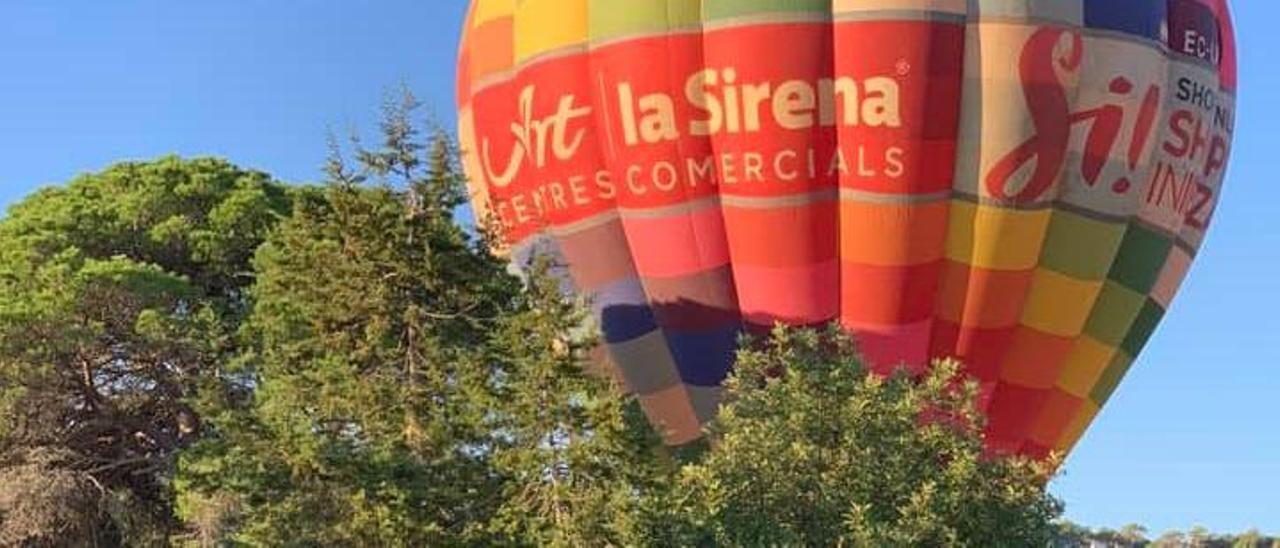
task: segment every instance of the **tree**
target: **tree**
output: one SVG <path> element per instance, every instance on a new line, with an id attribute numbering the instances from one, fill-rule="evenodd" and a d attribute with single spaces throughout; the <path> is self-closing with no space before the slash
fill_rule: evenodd
<path id="1" fill-rule="evenodd" d="M 1146 527 L 1138 524 L 1127 524 L 1121 528 L 1118 534 L 1118 539 L 1127 545 L 1133 547 L 1143 546 L 1149 542 L 1147 538 L 1148 531 Z"/>
<path id="2" fill-rule="evenodd" d="M 665 545 L 714 544 L 728 546 L 787 545 L 861 546 L 922 545 L 1046 545 L 1052 538 L 1061 504 L 1044 493 L 1050 467 L 1016 459 L 984 456 L 979 414 L 974 408 L 975 384 L 959 381 L 956 363 L 940 362 L 921 380 L 901 374 L 886 379 L 867 372 L 849 337 L 835 327 L 822 331 L 778 327 L 763 344 L 741 350 L 717 425 L 713 429 L 714 447 L 701 462 L 686 467 L 671 496 L 652 505 L 648 542 Z"/>
<path id="3" fill-rule="evenodd" d="M 119 164 L 97 174 L 82 176 L 64 187 L 46 188 L 15 206 L 0 224 L 0 475 L 35 478 L 28 487 L 51 497 L 63 492 L 70 508 L 86 500 L 113 512 L 82 513 L 97 522 L 71 528 L 97 539 L 136 535 L 153 538 L 173 526 L 170 481 L 176 454 L 200 436 L 203 422 L 191 405 L 203 389 L 217 387 L 223 360 L 235 350 L 229 338 L 243 312 L 243 294 L 251 251 L 288 206 L 287 191 L 264 174 L 240 169 L 220 160 L 168 158 L 153 162 Z M 31 523 L 43 522 L 21 498 L 0 505 L 3 515 L 29 515 Z M 28 542 L 76 542 L 60 535 L 51 540 L 32 537 Z M 92 486 L 90 493 L 76 493 L 69 485 Z"/>
<path id="4" fill-rule="evenodd" d="M 490 361 L 490 335 L 519 293 L 519 281 L 506 274 L 505 264 L 454 222 L 452 213 L 463 197 L 448 141 L 421 142 L 409 119 L 413 101 L 390 103 L 380 149 L 358 151 L 362 169 L 352 172 L 338 152 L 330 160 L 328 185 L 300 194 L 292 214 L 272 233 L 253 261 L 258 277 L 251 291 L 253 310 L 244 333 L 249 342 L 240 362 L 256 389 L 250 402 L 227 402 L 211 421 L 213 434 L 184 457 L 179 483 L 182 516 L 193 521 L 205 515 L 203 537 L 264 545 L 467 545 L 490 541 L 488 523 L 500 500 L 502 477 L 493 471 L 490 403 L 496 364 Z"/>
<path id="5" fill-rule="evenodd" d="M 507 273 L 505 261 L 490 254 L 485 241 L 471 236 L 452 217 L 464 197 L 451 142 L 437 134 L 424 144 L 409 118 L 417 104 L 408 96 L 387 106 L 380 149 L 358 149 L 359 171 L 349 170 L 339 151 L 330 158 L 327 186 L 298 193 L 295 209 L 259 249 L 240 375 L 254 379 L 251 400 L 212 402 L 210 435 L 184 457 L 178 483 L 183 517 L 195 525 L 196 539 L 209 544 L 226 541 L 265 545 L 600 545 L 621 542 L 638 497 L 661 485 L 662 472 L 652 457 L 657 440 L 640 413 L 605 380 L 588 376 L 579 365 L 596 341 L 582 329 L 585 308 L 561 294 L 541 258 L 525 284 Z"/>
<path id="6" fill-rule="evenodd" d="M 1261 548 L 1263 540 L 1262 535 L 1257 529 L 1253 529 L 1242 534 L 1235 538 L 1232 544 L 1232 548 Z"/>
<path id="7" fill-rule="evenodd" d="M 494 528 L 506 541 L 531 546 L 615 546 L 628 544 L 629 518 L 638 512 L 640 500 L 667 487 L 672 465 L 665 465 L 656 449 L 661 443 L 634 402 L 620 396 L 619 388 L 604 379 L 588 376 L 582 365 L 597 340 L 581 334 L 586 308 L 561 294 L 560 281 L 547 275 L 548 259 L 540 258 L 531 268 L 530 282 L 518 305 L 518 312 L 503 319 L 493 347 L 505 372 L 492 411 L 500 417 L 496 425 L 500 435 L 494 461 L 496 469 L 508 479 L 502 505 L 495 517 Z"/>
<path id="8" fill-rule="evenodd" d="M 1208 529 L 1202 526 L 1194 526 L 1187 534 L 1188 545 L 1194 548 L 1202 548 L 1208 546 L 1208 545 L 1212 539 L 1212 534 Z"/>
<path id="9" fill-rule="evenodd" d="M 1072 522 L 1068 520 L 1062 520 L 1057 524 L 1058 530 L 1055 535 L 1055 539 L 1052 545 L 1061 548 L 1077 548 L 1088 545 L 1093 533 L 1089 528 Z"/>
<path id="10" fill-rule="evenodd" d="M 1152 543 L 1152 546 L 1163 548 L 1181 548 L 1188 543 L 1187 535 L 1180 531 L 1173 530 L 1164 533 Z"/>

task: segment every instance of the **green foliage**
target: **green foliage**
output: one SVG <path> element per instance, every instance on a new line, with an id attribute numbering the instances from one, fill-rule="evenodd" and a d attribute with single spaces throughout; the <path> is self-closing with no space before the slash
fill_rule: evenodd
<path id="1" fill-rule="evenodd" d="M 1168 531 L 1153 540 L 1146 540 L 1147 528 L 1135 524 L 1127 525 L 1118 531 L 1104 528 L 1097 531 L 1068 522 L 1064 522 L 1059 525 L 1059 532 L 1054 541 L 1053 546 L 1064 548 L 1088 548 L 1099 546 L 1110 548 L 1139 548 L 1143 547 L 1162 548 L 1239 548 L 1250 547 L 1269 548 L 1280 547 L 1280 538 L 1265 536 L 1255 529 L 1236 535 L 1214 534 L 1204 527 L 1196 526 L 1187 532 L 1179 531 Z"/>
<path id="2" fill-rule="evenodd" d="M 75 247 L 88 257 L 104 259 L 120 255 L 145 264 L 159 265 L 169 272 L 188 279 L 210 297 L 226 299 L 251 282 L 248 263 L 265 234 L 288 209 L 288 190 L 260 172 L 242 170 L 222 160 L 207 158 L 187 160 L 171 157 L 152 162 L 118 164 L 100 173 L 80 177 L 63 187 L 51 187 L 40 191 L 13 207 L 0 228 L 0 239 L 8 246 L 16 245 L 45 258 Z"/>
<path id="3" fill-rule="evenodd" d="M 89 513 L 98 523 L 74 529 L 101 538 L 104 531 L 138 542 L 161 535 L 172 523 L 170 478 L 175 455 L 199 436 L 202 422 L 192 406 L 203 386 L 216 385 L 220 361 L 234 350 L 228 335 L 236 326 L 249 271 L 248 256 L 288 204 L 287 191 L 261 173 L 244 171 L 219 160 L 166 158 L 155 162 L 120 164 L 97 174 L 81 176 L 64 187 L 42 190 L 12 208 L 0 224 L 0 460 L 0 473 L 19 473 L 33 466 L 56 466 L 48 482 L 62 476 L 93 484 L 92 498 L 104 507 L 129 510 Z M 59 455 L 33 465 L 27 455 Z M 14 507 L 11 511 L 30 512 L 34 507 Z M 69 536 L 58 542 L 80 542 Z"/>
<path id="4" fill-rule="evenodd" d="M 245 332 L 251 350 L 240 358 L 245 374 L 255 379 L 255 397 L 245 405 L 226 405 L 216 417 L 216 433 L 185 457 L 179 482 L 184 518 L 193 519 L 211 506 L 228 508 L 223 520 L 212 520 L 240 542 L 262 545 L 459 545 L 485 542 L 487 518 L 498 503 L 499 477 L 491 471 L 488 403 L 493 365 L 488 359 L 489 334 L 519 291 L 518 281 L 506 275 L 504 266 L 451 219 L 457 194 L 437 191 L 459 185 L 452 162 L 420 163 L 416 133 L 402 133 L 410 107 L 389 112 L 389 130 L 383 151 L 360 151 L 364 170 L 350 173 L 338 155 L 332 159 L 328 186 L 299 196 L 292 215 L 275 230 L 255 258 L 257 281 L 250 292 L 254 306 Z M 360 185 L 366 179 L 380 180 L 377 186 Z"/>
<path id="5" fill-rule="evenodd" d="M 196 525 L 196 541 L 235 541 L 253 545 L 516 545 L 591 546 L 621 543 L 638 500 L 660 486 L 666 471 L 653 456 L 658 442 L 642 416 L 608 381 L 588 376 L 580 365 L 596 342 L 582 331 L 584 309 L 564 297 L 540 263 L 524 283 L 507 273 L 505 261 L 491 255 L 484 241 L 471 237 L 451 216 L 464 197 L 450 141 L 438 137 L 425 144 L 408 119 L 416 104 L 409 98 L 388 105 L 380 149 L 356 151 L 360 169 L 352 172 L 337 151 L 330 159 L 328 186 L 300 194 L 292 213 L 271 235 L 258 254 L 241 375 L 254 378 L 252 400 L 214 402 L 212 434 L 185 456 L 178 482 L 183 517 Z"/>
<path id="6" fill-rule="evenodd" d="M 1139 524 L 1127 524 L 1118 531 L 1117 536 L 1120 541 L 1132 545 L 1138 545 L 1148 543 L 1147 536 L 1148 530 L 1143 526 Z"/>
<path id="7" fill-rule="evenodd" d="M 836 328 L 823 331 L 778 328 L 764 344 L 741 351 L 714 434 L 717 440 L 703 462 L 686 467 L 675 490 L 657 506 L 663 512 L 649 540 L 661 545 L 784 546 L 807 545 L 887 546 L 1044 545 L 1052 536 L 1051 520 L 1060 512 L 1060 504 L 1045 494 L 1046 468 L 1025 461 L 984 457 L 972 384 L 960 383 L 955 363 L 939 363 L 919 382 L 902 374 L 886 379 L 866 372 L 849 338 Z"/>
<path id="8" fill-rule="evenodd" d="M 529 288 L 520 298 L 519 311 L 502 320 L 493 347 L 504 368 L 493 405 L 499 437 L 494 460 L 495 469 L 508 479 L 493 527 L 500 537 L 514 543 L 533 546 L 598 546 L 626 544 L 631 517 L 638 513 L 640 500 L 664 489 L 673 466 L 665 465 L 656 449 L 661 443 L 636 405 L 622 398 L 610 381 L 587 375 L 581 364 L 597 340 L 577 335 L 584 320 L 584 308 L 561 295 L 559 281 L 547 275 L 548 262 L 544 258 L 533 266 Z"/>

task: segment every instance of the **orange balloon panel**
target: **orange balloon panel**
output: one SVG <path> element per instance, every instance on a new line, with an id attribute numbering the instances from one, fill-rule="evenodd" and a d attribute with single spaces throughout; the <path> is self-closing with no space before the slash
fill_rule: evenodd
<path id="1" fill-rule="evenodd" d="M 839 321 L 855 334 L 876 370 L 921 369 L 934 357 L 959 357 L 983 384 L 991 447 L 1034 455 L 1071 448 L 1114 390 L 1164 315 L 1203 240 L 1217 202 L 1231 145 L 1236 77 L 1234 42 L 1226 0 L 474 0 L 465 26 L 458 80 L 460 131 L 476 211 L 501 227 L 515 261 L 546 251 L 563 259 L 572 288 L 591 297 L 613 367 L 673 444 L 692 441 L 717 410 L 719 385 L 731 369 L 738 335 L 783 322 L 808 325 Z"/>

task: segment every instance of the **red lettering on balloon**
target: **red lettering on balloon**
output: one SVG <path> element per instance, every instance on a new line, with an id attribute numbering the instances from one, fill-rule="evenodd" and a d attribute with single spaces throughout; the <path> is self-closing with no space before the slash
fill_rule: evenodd
<path id="1" fill-rule="evenodd" d="M 1083 42 L 1079 34 L 1046 27 L 1036 32 L 1025 46 L 1020 59 L 1020 77 L 1036 134 L 996 163 L 986 178 L 986 189 L 997 199 L 1014 202 L 1027 202 L 1039 197 L 1051 188 L 1065 162 L 1070 131 L 1070 107 L 1066 89 L 1057 73 L 1057 66 L 1068 73 L 1079 70 L 1083 57 Z M 1032 160 L 1037 163 L 1029 181 L 1021 190 L 1010 194 L 1009 184 L 1015 173 Z M 1064 36 L 1069 34 L 1071 39 L 1070 51 L 1060 58 L 1054 59 L 1055 50 Z"/>
<path id="2" fill-rule="evenodd" d="M 1013 203 L 1027 203 L 1039 200 L 1052 189 L 1066 163 L 1073 128 L 1082 124 L 1089 127 L 1080 169 L 1083 180 L 1091 187 L 1096 185 L 1116 146 L 1126 121 L 1126 111 L 1122 102 L 1110 103 L 1073 113 L 1066 85 L 1059 71 L 1069 74 L 1080 71 L 1084 55 L 1084 41 L 1079 33 L 1057 28 L 1043 28 L 1034 33 L 1025 46 L 1020 58 L 1019 72 L 1025 100 L 1036 133 L 995 163 L 984 181 L 988 193 L 997 199 Z M 1160 98 L 1160 87 L 1152 84 L 1147 90 L 1136 121 L 1127 157 L 1129 171 L 1135 171 L 1154 129 Z M 1109 83 L 1108 92 L 1119 97 L 1127 97 L 1134 91 L 1134 83 L 1124 76 L 1116 76 Z M 1014 176 L 1033 161 L 1034 168 L 1028 180 L 1020 189 L 1014 188 Z M 1134 188 L 1129 177 L 1120 177 L 1110 188 L 1121 195 Z"/>

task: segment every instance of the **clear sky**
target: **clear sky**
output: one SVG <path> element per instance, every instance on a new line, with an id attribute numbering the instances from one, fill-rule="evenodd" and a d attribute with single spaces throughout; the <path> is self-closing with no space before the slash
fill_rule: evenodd
<path id="1" fill-rule="evenodd" d="M 0 0 L 0 204 L 8 204 L 40 185 L 55 183 L 122 159 L 142 159 L 170 153 L 219 155 L 297 183 L 319 179 L 327 130 L 376 129 L 378 107 L 387 91 L 405 83 L 427 103 L 439 122 L 452 125 L 453 61 L 464 0 L 259 1 L 175 2 L 171 0 Z M 1143 522 L 1156 532 L 1200 524 L 1226 532 L 1255 526 L 1280 534 L 1280 314 L 1280 222 L 1280 186 L 1267 175 L 1280 161 L 1272 124 L 1280 125 L 1280 35 L 1272 23 L 1280 17 L 1280 4 L 1271 0 L 1235 0 L 1242 59 L 1238 130 L 1231 170 L 1215 226 L 1185 288 L 1147 350 L 1068 463 L 1054 491 L 1068 501 L 1070 518 L 1096 526 Z"/>

